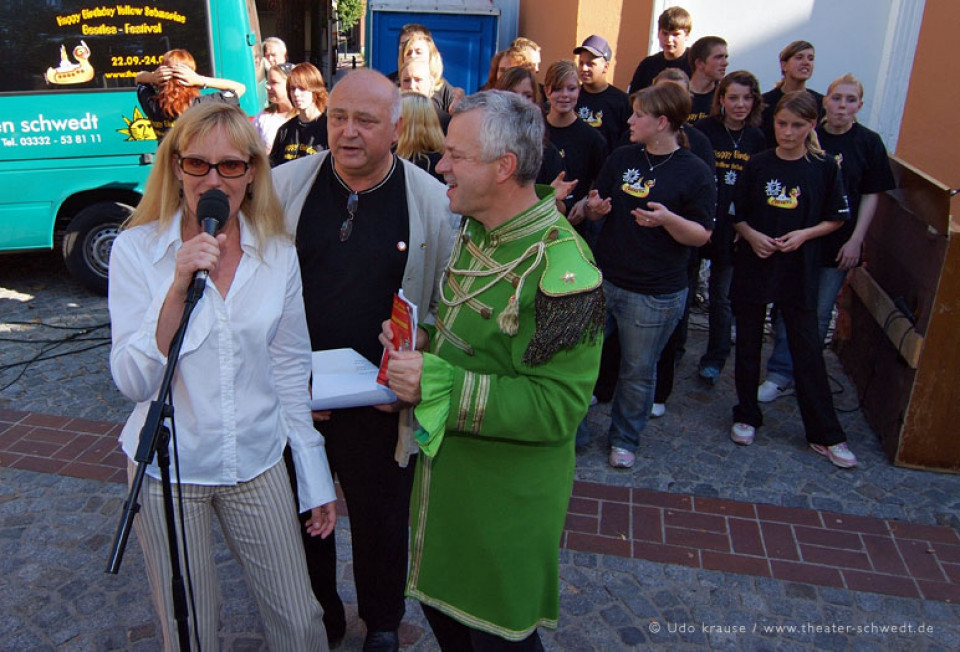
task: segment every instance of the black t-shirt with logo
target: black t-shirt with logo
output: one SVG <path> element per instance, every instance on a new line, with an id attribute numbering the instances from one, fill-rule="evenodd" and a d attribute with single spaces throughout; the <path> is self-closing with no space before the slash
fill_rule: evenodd
<path id="1" fill-rule="evenodd" d="M 310 122 L 304 123 L 296 116 L 280 126 L 277 132 L 269 157 L 271 167 L 275 167 L 283 163 L 314 154 L 328 148 L 328 136 L 326 115 L 325 114 Z"/>
<path id="2" fill-rule="evenodd" d="M 712 117 L 697 122 L 694 126 L 696 132 L 704 134 L 713 148 L 716 174 L 717 198 L 716 225 L 710 242 L 701 249 L 703 255 L 712 259 L 715 264 L 731 264 L 732 248 L 735 233 L 728 216 L 736 182 L 744 167 L 752 155 L 764 150 L 766 146 L 762 132 L 758 127 L 748 126 L 741 130 L 728 130 L 720 120 Z"/>
<path id="3" fill-rule="evenodd" d="M 866 194 L 880 193 L 895 188 L 895 183 L 886 150 L 879 135 L 871 130 L 855 122 L 846 133 L 838 135 L 830 134 L 822 125 L 818 126 L 817 132 L 821 147 L 836 160 L 840 168 L 850 207 L 850 218 L 837 230 L 825 236 L 822 251 L 822 263 L 827 266 L 837 266 L 836 255 L 852 234 L 856 225 L 862 196 Z"/>
<path id="4" fill-rule="evenodd" d="M 687 119 L 687 123 L 692 125 L 701 120 L 710 116 L 712 109 L 714 95 L 714 91 L 712 90 L 706 93 L 696 93 L 691 91 L 692 107 Z"/>
<path id="5" fill-rule="evenodd" d="M 628 130 L 627 122 L 632 112 L 628 94 L 610 84 L 605 90 L 597 93 L 592 93 L 581 87 L 577 104 L 575 110 L 582 121 L 599 131 L 607 143 L 607 153 L 618 147 L 622 137 Z"/>
<path id="6" fill-rule="evenodd" d="M 751 157 L 740 175 L 734 190 L 731 222 L 746 221 L 753 229 L 775 238 L 796 230 L 814 226 L 823 221 L 839 221 L 849 219 L 849 210 L 839 169 L 831 156 L 820 158 L 811 154 L 796 160 L 785 160 L 778 157 L 774 149 L 769 149 Z M 756 303 L 780 302 L 812 310 L 816 307 L 823 241 L 822 237 L 806 241 L 797 250 L 788 253 L 776 252 L 766 258 L 760 259 L 744 239 L 737 241 L 734 256 L 734 274 L 731 293 L 732 300 Z"/>
<path id="7" fill-rule="evenodd" d="M 650 201 L 663 204 L 673 213 L 712 230 L 714 222 L 716 187 L 713 175 L 705 163 L 687 149 L 681 147 L 671 155 L 647 157 L 643 145 L 629 145 L 615 150 L 606 161 L 595 183 L 601 198 L 611 198 L 611 211 L 606 217 L 594 251 L 605 279 L 618 287 L 637 293 L 657 295 L 677 292 L 688 286 L 687 267 L 691 247 L 678 243 L 664 227 L 641 227 L 631 213 L 634 208 L 647 208 Z"/>

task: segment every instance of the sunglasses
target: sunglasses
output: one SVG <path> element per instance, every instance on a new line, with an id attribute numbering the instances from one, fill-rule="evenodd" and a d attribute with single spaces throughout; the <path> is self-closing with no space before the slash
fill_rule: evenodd
<path id="1" fill-rule="evenodd" d="M 178 164 L 180 168 L 185 174 L 198 177 L 206 176 L 209 172 L 211 168 L 216 170 L 220 177 L 225 178 L 237 178 L 242 176 L 250 169 L 250 162 L 248 161 L 233 159 L 226 159 L 216 163 L 212 163 L 203 159 L 194 157 L 178 157 Z"/>
<path id="2" fill-rule="evenodd" d="M 353 221 L 357 211 L 358 205 L 358 194 L 355 192 L 351 192 L 348 198 L 346 206 L 348 217 L 342 222 L 339 233 L 339 238 L 341 242 L 346 242 L 351 236 L 353 228 Z"/>

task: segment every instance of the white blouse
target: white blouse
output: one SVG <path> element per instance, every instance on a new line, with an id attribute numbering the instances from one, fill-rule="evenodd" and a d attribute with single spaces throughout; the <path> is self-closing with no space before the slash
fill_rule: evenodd
<path id="1" fill-rule="evenodd" d="M 253 479 L 281 461 L 283 448 L 289 439 L 297 472 L 300 512 L 336 499 L 322 435 L 314 428 L 308 404 L 311 351 L 304 309 L 298 260 L 293 242 L 278 237 L 265 244 L 258 255 L 256 237 L 240 214 L 242 257 L 225 300 L 210 280 L 189 321 L 172 385 L 175 431 L 182 483 L 206 485 L 233 485 Z M 167 359 L 156 346 L 156 331 L 160 310 L 174 277 L 176 253 L 181 245 L 179 212 L 168 229 L 160 231 L 156 222 L 123 231 L 116 240 L 111 253 L 108 303 L 112 325 L 111 373 L 120 391 L 137 404 L 119 436 L 124 452 L 133 460 L 150 403 L 157 397 Z M 160 478 L 155 462 L 146 471 L 151 477 Z"/>

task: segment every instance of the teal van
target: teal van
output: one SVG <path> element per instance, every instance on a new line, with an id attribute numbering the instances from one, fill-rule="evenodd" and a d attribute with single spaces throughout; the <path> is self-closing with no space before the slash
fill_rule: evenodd
<path id="1" fill-rule="evenodd" d="M 138 203 L 158 144 L 149 121 L 138 105 L 134 79 L 138 71 L 155 69 L 165 51 L 183 47 L 195 57 L 199 74 L 237 80 L 247 87 L 240 104 L 252 116 L 264 105 L 263 72 L 260 63 L 260 33 L 254 0 L 155 0 L 103 3 L 86 0 L 7 0 L 0 3 L 0 59 L 5 65 L 0 80 L 0 252 L 25 251 L 61 247 L 67 268 L 80 283 L 97 292 L 106 294 L 109 254 L 120 225 Z"/>

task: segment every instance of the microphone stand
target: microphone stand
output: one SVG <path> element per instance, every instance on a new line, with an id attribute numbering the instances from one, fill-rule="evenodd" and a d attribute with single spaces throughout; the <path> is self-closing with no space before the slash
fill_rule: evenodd
<path id="1" fill-rule="evenodd" d="M 152 401 L 144 424 L 141 429 L 138 447 L 134 458 L 138 465 L 136 473 L 123 508 L 122 516 L 116 532 L 106 572 L 112 574 L 118 573 L 133 521 L 140 508 L 138 498 L 147 468 L 155 454 L 161 475 L 164 511 L 171 568 L 171 589 L 180 650 L 190 650 L 190 636 L 187 618 L 187 604 L 185 584 L 180 565 L 179 547 L 177 543 L 173 496 L 170 478 L 170 456 L 169 452 L 170 430 L 163 422 L 174 417 L 173 405 L 167 405 L 173 377 L 189 319 L 203 292 L 206 279 L 195 279 L 188 292 L 181 321 L 169 347 L 167 364 L 156 400 Z"/>

